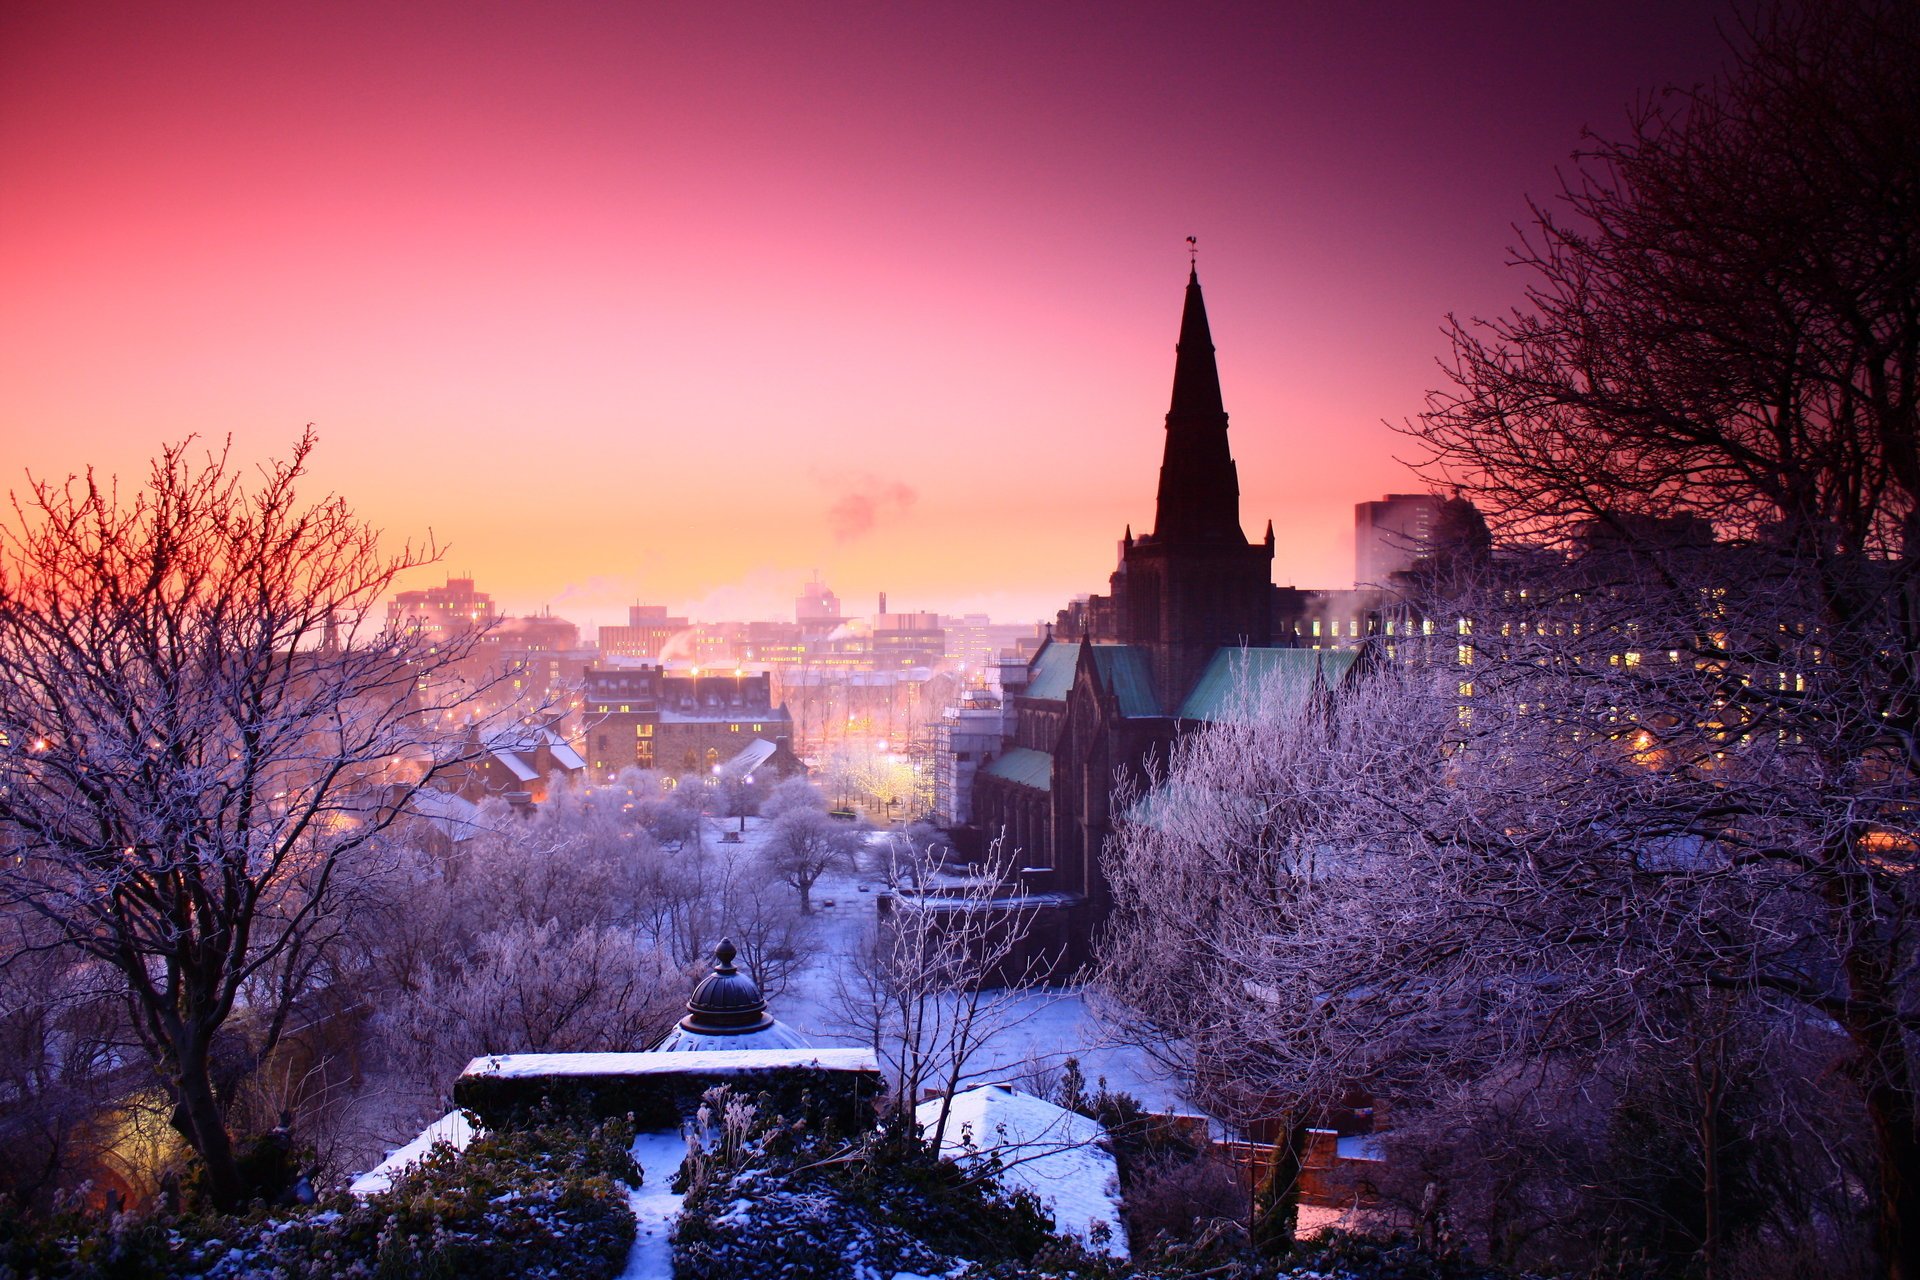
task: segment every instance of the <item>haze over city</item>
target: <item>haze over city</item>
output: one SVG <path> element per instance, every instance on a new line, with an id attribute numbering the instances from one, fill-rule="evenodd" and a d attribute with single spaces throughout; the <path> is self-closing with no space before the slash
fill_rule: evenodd
<path id="1" fill-rule="evenodd" d="M 283 454 L 309 421 L 321 436 L 315 475 L 396 538 L 431 533 L 507 607 L 611 623 L 635 599 L 705 618 L 782 615 L 815 567 L 859 610 L 885 589 L 895 605 L 1038 619 L 1103 581 L 1123 526 L 1149 516 L 1189 234 L 1198 238 L 1250 533 L 1275 520 L 1277 582 L 1344 587 L 1352 577 L 1352 503 L 1411 485 L 1392 432 L 1436 382 L 1444 314 L 1492 314 L 1514 303 L 1518 280 L 1500 265 L 1528 193 L 1547 196 L 1583 125 L 1614 125 L 1646 86 L 1707 80 L 1722 58 L 1711 4 L 1534 6 L 784 6 L 9 6 L 0 18 L 0 437 L 5 482 L 92 466 L 134 477 L 163 440 L 231 437 L 244 459 Z"/>

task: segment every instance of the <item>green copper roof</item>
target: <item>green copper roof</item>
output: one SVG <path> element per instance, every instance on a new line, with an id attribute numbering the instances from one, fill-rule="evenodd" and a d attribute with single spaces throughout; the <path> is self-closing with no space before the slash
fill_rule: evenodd
<path id="1" fill-rule="evenodd" d="M 1061 643 L 1056 641 L 1048 644 L 1031 664 L 1029 683 L 1022 696 L 1063 702 L 1070 691 L 1079 655 L 1080 645 L 1076 643 Z"/>
<path id="2" fill-rule="evenodd" d="M 1180 719 L 1203 721 L 1221 720 L 1247 698 L 1257 694 L 1276 697 L 1282 707 L 1302 707 L 1311 693 L 1316 675 L 1329 690 L 1339 684 L 1358 656 L 1355 651 L 1288 648 L 1221 649 L 1214 656 L 1179 711 Z"/>
<path id="3" fill-rule="evenodd" d="M 1129 718 L 1154 717 L 1162 715 L 1155 697 L 1147 653 L 1143 648 L 1123 645 L 1095 644 L 1092 648 L 1092 656 L 1103 684 L 1115 694 L 1121 715 Z"/>
<path id="4" fill-rule="evenodd" d="M 1050 790 L 1053 760 L 1049 753 L 1026 748 L 1012 748 L 980 769 L 982 775 L 1003 779 L 1016 784 L 1040 790 Z"/>

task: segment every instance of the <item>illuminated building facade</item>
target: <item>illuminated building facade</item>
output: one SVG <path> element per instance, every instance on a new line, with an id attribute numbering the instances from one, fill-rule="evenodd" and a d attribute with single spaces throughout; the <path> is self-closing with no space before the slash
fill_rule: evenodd
<path id="1" fill-rule="evenodd" d="M 658 665 L 591 667 L 585 674 L 582 693 L 587 765 L 594 782 L 610 781 L 621 769 L 636 767 L 670 774 L 707 776 L 758 738 L 774 745 L 776 751 L 764 768 L 779 778 L 802 770 L 792 750 L 793 724 L 787 710 L 774 704 L 768 674 L 671 675 Z"/>

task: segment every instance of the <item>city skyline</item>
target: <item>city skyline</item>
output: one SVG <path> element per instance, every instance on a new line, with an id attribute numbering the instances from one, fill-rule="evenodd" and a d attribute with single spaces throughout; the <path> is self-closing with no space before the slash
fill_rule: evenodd
<path id="1" fill-rule="evenodd" d="M 5 487 L 90 465 L 134 479 L 160 444 L 196 432 L 248 461 L 285 454 L 308 421 L 320 435 L 314 475 L 397 539 L 433 530 L 450 554 L 407 586 L 470 574 L 508 610 L 614 623 L 635 600 L 706 620 L 782 616 L 815 568 L 857 615 L 884 589 L 895 607 L 1035 620 L 1103 584 L 1122 528 L 1150 517 L 1189 234 L 1198 240 L 1249 532 L 1275 521 L 1275 582 L 1338 588 L 1352 579 L 1353 504 L 1411 487 L 1391 431 L 1438 381 L 1444 314 L 1493 314 L 1520 300 L 1504 252 L 1529 195 L 1546 198 L 1585 128 L 1620 133 L 1629 103 L 1667 83 L 1707 80 L 1722 60 L 1713 5 L 1476 6 L 1469 17 L 1406 4 L 1295 12 L 1271 7 L 915 10 L 856 7 L 830 17 L 750 4 L 720 13 L 573 4 L 529 12 L 349 5 L 308 13 L 217 5 L 162 11 L 12 5 L 0 20 L 0 273 Z"/>

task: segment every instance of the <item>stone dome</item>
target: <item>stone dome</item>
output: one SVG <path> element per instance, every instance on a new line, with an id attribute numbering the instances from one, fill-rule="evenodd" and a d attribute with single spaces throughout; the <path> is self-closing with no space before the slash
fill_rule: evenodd
<path id="1" fill-rule="evenodd" d="M 765 998 L 751 978 L 733 965 L 737 951 L 729 938 L 716 947 L 714 968 L 696 986 L 686 1005 L 687 1012 L 655 1049 L 660 1052 L 816 1047 L 767 1013 Z"/>

